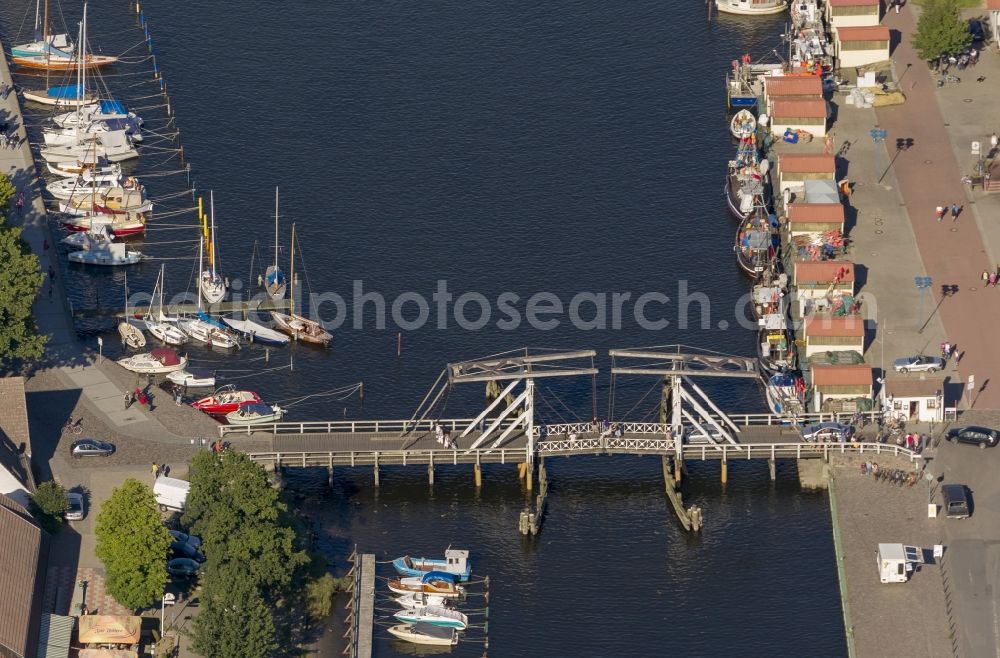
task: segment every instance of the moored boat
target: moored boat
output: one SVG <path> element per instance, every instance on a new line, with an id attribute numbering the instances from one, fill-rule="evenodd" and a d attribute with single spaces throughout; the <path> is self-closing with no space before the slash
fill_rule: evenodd
<path id="1" fill-rule="evenodd" d="M 290 337 L 269 327 L 250 320 L 242 320 L 233 318 L 223 317 L 223 322 L 252 343 L 259 343 L 267 345 L 287 345 L 290 341 Z"/>
<path id="2" fill-rule="evenodd" d="M 424 623 L 431 625 L 463 630 L 468 627 L 468 617 L 459 611 L 439 606 L 426 606 L 421 608 L 411 609 L 405 609 L 395 613 L 394 617 L 402 622 L 415 624 Z"/>
<path id="3" fill-rule="evenodd" d="M 454 577 L 450 574 L 443 574 L 439 572 L 431 572 L 421 577 L 406 577 L 388 580 L 388 589 L 396 594 L 419 593 L 435 594 L 450 598 L 459 597 L 464 593 L 463 587 L 457 584 Z"/>
<path id="4" fill-rule="evenodd" d="M 732 14 L 757 16 L 755 15 L 770 15 L 784 12 L 788 6 L 787 0 L 715 0 L 716 7 L 720 12 Z"/>
<path id="5" fill-rule="evenodd" d="M 758 321 L 758 342 L 757 347 L 758 359 L 763 370 L 770 374 L 794 370 L 796 366 L 796 348 L 793 336 L 788 324 L 787 316 L 780 314 L 767 314 Z"/>
<path id="6" fill-rule="evenodd" d="M 79 264 L 105 266 L 120 266 L 138 264 L 145 256 L 140 252 L 129 249 L 124 243 L 107 242 L 91 243 L 91 247 L 68 253 L 68 261 Z"/>
<path id="7" fill-rule="evenodd" d="M 394 601 L 403 608 L 408 608 L 410 609 L 432 605 L 439 606 L 445 606 L 447 598 L 442 595 L 419 592 L 411 592 L 409 593 L 400 595 L 393 598 Z"/>
<path id="8" fill-rule="evenodd" d="M 438 646 L 453 646 L 458 643 L 457 629 L 423 623 L 409 624 L 405 623 L 392 626 L 387 629 L 390 634 L 399 639 L 416 644 Z"/>
<path id="9" fill-rule="evenodd" d="M 243 405 L 264 402 L 256 392 L 244 390 L 236 390 L 233 385 L 227 385 L 217 390 L 211 395 L 191 403 L 191 406 L 213 416 L 223 416 L 236 410 Z"/>
<path id="10" fill-rule="evenodd" d="M 746 139 L 751 137 L 755 134 L 757 125 L 756 116 L 748 109 L 744 108 L 735 113 L 730 122 L 730 131 L 734 138 L 741 139 Z"/>
<path id="11" fill-rule="evenodd" d="M 144 190 L 140 185 L 133 189 L 120 186 L 116 186 L 101 192 L 81 192 L 59 203 L 59 210 L 67 214 L 81 216 L 93 213 L 98 213 L 116 215 L 132 213 L 142 213 L 151 211 L 153 206 L 152 202 L 145 198 Z"/>
<path id="12" fill-rule="evenodd" d="M 430 572 L 442 572 L 456 577 L 461 581 L 467 581 L 471 575 L 471 564 L 468 559 L 469 554 L 468 550 L 446 549 L 444 559 L 412 558 L 408 556 L 397 558 L 392 561 L 393 568 L 401 575 L 410 577 L 421 576 Z"/>
<path id="13" fill-rule="evenodd" d="M 262 403 L 250 403 L 239 407 L 225 416 L 227 422 L 231 425 L 248 426 L 272 423 L 280 421 L 284 414 L 284 410 L 277 405 L 272 406 Z"/>
<path id="14" fill-rule="evenodd" d="M 77 85 L 61 85 L 47 88 L 43 90 L 25 90 L 22 94 L 26 100 L 42 104 L 60 107 L 77 107 L 91 104 L 97 101 L 97 96 L 84 90 Z"/>
<path id="15" fill-rule="evenodd" d="M 767 183 L 770 165 L 768 159 L 761 159 L 757 150 L 756 137 L 740 138 L 735 160 L 729 160 L 726 189 L 727 204 L 732 215 L 740 220 L 749 216 L 755 205 L 763 205 L 765 196 L 769 193 Z"/>
<path id="16" fill-rule="evenodd" d="M 84 231 L 93 232 L 99 230 L 101 226 L 105 226 L 116 237 L 124 237 L 141 234 L 145 231 L 146 219 L 144 213 L 133 213 L 110 215 L 98 213 L 79 216 L 67 216 L 60 219 L 60 224 L 68 230 L 77 232 Z"/>
<path id="17" fill-rule="evenodd" d="M 806 388 L 801 376 L 788 372 L 780 372 L 767 377 L 765 381 L 765 389 L 767 401 L 772 413 L 779 415 L 798 417 L 804 413 L 805 392 Z"/>
<path id="18" fill-rule="evenodd" d="M 144 374 L 153 374 L 166 373 L 182 369 L 188 364 L 188 357 L 184 355 L 178 355 L 176 351 L 166 348 L 155 348 L 151 352 L 139 354 L 118 360 L 117 363 L 124 368 L 133 372 Z"/>
<path id="19" fill-rule="evenodd" d="M 778 231 L 777 218 L 773 215 L 768 215 L 763 208 L 759 207 L 754 210 L 751 216 L 743 220 L 737 228 L 734 248 L 738 263 L 745 273 L 755 279 L 759 278 L 771 270 L 778 256 L 779 251 L 780 237 Z"/>
<path id="20" fill-rule="evenodd" d="M 126 322 L 120 322 L 117 327 L 122 343 L 127 347 L 133 349 L 140 349 L 146 345 L 145 337 L 140 329 Z"/>
<path id="21" fill-rule="evenodd" d="M 87 54 L 82 61 L 77 57 L 69 57 L 53 56 L 49 53 L 37 55 L 12 57 L 12 61 L 15 65 L 25 68 L 40 70 L 59 71 L 70 71 L 78 69 L 81 65 L 88 69 L 94 69 L 111 65 L 118 62 L 118 58 L 114 56 Z"/>
<path id="22" fill-rule="evenodd" d="M 216 379 L 214 371 L 203 369 L 192 369 L 175 370 L 167 375 L 167 379 L 176 384 L 188 388 L 210 387 L 215 385 Z"/>
<path id="23" fill-rule="evenodd" d="M 290 295 L 292 307 L 289 313 L 283 313 L 271 310 L 271 316 L 276 328 L 290 336 L 295 340 L 327 347 L 332 340 L 332 335 L 321 327 L 319 322 L 295 313 L 294 300 L 294 288 Z M 290 264 L 291 275 L 290 280 L 292 288 L 295 284 L 294 275 L 295 243 L 295 224 L 292 228 L 292 240 Z"/>

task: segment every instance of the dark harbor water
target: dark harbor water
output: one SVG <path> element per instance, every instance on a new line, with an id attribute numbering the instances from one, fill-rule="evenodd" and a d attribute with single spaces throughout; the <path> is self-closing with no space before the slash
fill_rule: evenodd
<path id="1" fill-rule="evenodd" d="M 703 3 L 493 3 L 247 2 L 183 4 L 152 0 L 143 4 L 194 182 L 201 194 L 214 189 L 221 271 L 249 288 L 272 256 L 274 187 L 281 186 L 283 262 L 287 264 L 290 224 L 296 222 L 302 259 L 297 267 L 307 293 L 342 296 L 348 313 L 328 352 L 299 345 L 273 351 L 268 365 L 259 346 L 231 356 L 193 347 L 192 361 L 225 371 L 275 402 L 364 380 L 366 406 L 327 399 L 291 406 L 288 418 L 408 417 L 445 364 L 524 346 L 555 349 L 608 348 L 682 343 L 730 353 L 752 355 L 755 335 L 737 326 L 737 303 L 749 288 L 732 258 L 733 225 L 721 196 L 723 173 L 734 148 L 728 135 L 723 81 L 730 62 L 746 51 L 761 56 L 780 46 L 783 18 L 717 18 L 707 25 Z M 303 501 L 338 567 L 353 544 L 386 560 L 403 553 L 437 555 L 449 544 L 472 550 L 476 572 L 491 576 L 490 653 L 496 656 L 845 655 L 827 498 L 798 490 L 793 464 L 783 465 L 773 485 L 763 464 L 732 464 L 724 491 L 715 465 L 692 464 L 684 495 L 706 511 L 706 528 L 698 538 L 685 537 L 669 514 L 658 459 L 593 458 L 551 462 L 549 508 L 541 536 L 530 543 L 517 536 L 516 520 L 526 498 L 511 467 L 485 469 L 483 490 L 476 494 L 469 469 L 440 468 L 432 490 L 423 471 L 385 470 L 376 495 L 369 471 L 339 472 L 333 492 Z M 153 134 L 135 168 L 164 214 L 137 245 L 154 259 L 128 271 L 129 292 L 150 292 L 161 264 L 167 265 L 168 295 L 191 291 L 196 234 L 185 175 L 157 175 L 180 169 L 180 157 Z M 497 299 L 512 292 L 523 320 L 529 296 L 551 292 L 567 307 L 579 292 L 607 295 L 606 328 L 580 329 L 563 313 L 554 329 L 505 325 Z M 540 387 L 539 422 L 608 414 L 608 376 L 598 377 L 594 410 L 591 381 L 548 381 Z M 108 53 L 148 54 L 125 0 L 101 0 L 90 7 L 91 42 Z M 152 133 L 172 131 L 144 62 L 117 66 L 104 81 L 146 118 Z M 99 272 L 62 265 L 74 307 L 119 306 L 124 296 L 124 272 Z M 461 329 L 451 307 L 443 316 L 431 298 L 441 280 L 455 297 L 476 292 L 490 302 L 491 316 L 478 331 Z M 421 329 L 403 331 L 400 359 L 391 303 L 409 292 L 428 300 L 429 320 Z M 652 381 L 619 381 L 614 402 L 617 413 L 654 419 L 656 394 L 642 400 Z M 715 380 L 704 385 L 718 402 L 740 412 L 764 409 L 758 389 Z M 14 0 L 0 10 L 5 45 L 32 24 L 33 2 Z M 451 395 L 443 415 L 473 415 L 484 391 L 477 385 Z M 356 285 L 386 298 L 388 319 L 380 326 L 371 302 L 360 315 L 351 313 Z M 633 314 L 636 299 L 654 291 L 671 299 L 646 305 L 646 318 L 670 320 L 665 329 L 645 329 Z M 611 296 L 630 292 L 619 328 L 613 328 Z M 89 342 L 112 325 L 89 321 L 79 326 Z M 396 648 L 381 630 L 376 655 L 395 656 Z M 481 656 L 482 646 L 469 642 L 453 650 L 456 656 Z M 679 308 L 681 287 L 708 300 Z M 63 2 L 67 24 L 75 24 L 80 8 Z M 404 323 L 418 316 L 418 303 L 404 304 Z M 482 313 L 474 300 L 463 308 L 470 321 Z M 334 302 L 318 308 L 326 320 L 337 315 Z M 295 369 L 252 374 L 286 364 L 291 355 Z M 583 304 L 580 315 L 594 320 L 594 305 Z M 32 125 L 46 114 L 30 107 Z"/>

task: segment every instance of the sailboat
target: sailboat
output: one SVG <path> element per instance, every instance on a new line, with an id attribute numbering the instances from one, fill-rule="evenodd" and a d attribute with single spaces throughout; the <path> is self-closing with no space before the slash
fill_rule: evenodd
<path id="1" fill-rule="evenodd" d="M 223 317 L 222 321 L 231 328 L 246 338 L 252 343 L 259 343 L 267 345 L 287 345 L 290 341 L 290 337 L 271 328 L 248 319 L 243 320 L 235 318 Z"/>
<path id="2" fill-rule="evenodd" d="M 145 256 L 140 252 L 130 249 L 126 244 L 118 242 L 95 242 L 89 248 L 69 253 L 67 258 L 70 262 L 87 265 L 114 266 L 132 265 L 141 262 Z"/>
<path id="3" fill-rule="evenodd" d="M 215 244 L 216 240 L 214 214 L 214 192 L 211 192 L 210 197 L 211 229 L 208 253 L 208 268 L 201 271 L 199 282 L 199 288 L 204 299 L 210 304 L 218 303 L 225 297 L 227 290 L 226 281 L 219 274 L 216 268 Z M 201 257 L 198 262 L 201 263 Z"/>
<path id="4" fill-rule="evenodd" d="M 163 296 L 164 266 L 161 265 L 161 271 L 158 277 L 153 296 L 158 296 L 158 309 L 157 314 L 153 316 L 153 308 L 151 303 L 143 319 L 148 331 L 161 341 L 169 345 L 181 345 L 187 342 L 187 337 L 174 323 L 175 318 L 169 318 L 163 312 Z"/>
<path id="5" fill-rule="evenodd" d="M 291 265 L 290 270 L 291 291 L 290 298 L 291 306 L 290 313 L 283 313 L 271 310 L 272 319 L 279 330 L 289 335 L 296 340 L 326 346 L 332 341 L 332 335 L 323 329 L 318 322 L 295 313 L 294 299 L 294 271 L 295 239 L 295 223 L 292 227 Z"/>
<path id="6" fill-rule="evenodd" d="M 143 187 L 131 177 L 126 184 L 133 185 L 133 187 L 114 186 L 98 194 L 96 188 L 88 192 L 82 191 L 59 203 L 59 212 L 80 216 L 96 213 L 111 214 L 125 214 L 144 213 L 152 210 L 153 204 L 145 196 Z"/>
<path id="7" fill-rule="evenodd" d="M 89 180 L 85 180 L 81 177 L 76 179 L 66 178 L 46 183 L 46 189 L 53 198 L 69 201 L 72 197 L 87 194 L 103 195 L 108 192 L 114 187 L 120 186 L 121 182 L 119 178 L 115 177 L 99 177 Z"/>
<path id="8" fill-rule="evenodd" d="M 120 214 L 93 213 L 80 216 L 65 216 L 59 220 L 61 225 L 67 229 L 74 232 L 91 231 L 102 225 L 106 225 L 115 237 L 125 237 L 140 234 L 145 231 L 146 216 L 142 213 L 130 213 Z"/>
<path id="9" fill-rule="evenodd" d="M 145 337 L 140 329 L 126 321 L 119 322 L 117 329 L 123 344 L 127 347 L 133 349 L 139 349 L 146 346 L 146 342 Z M 127 272 L 125 278 L 125 316 L 128 317 L 128 297 Z"/>
<path id="10" fill-rule="evenodd" d="M 219 347 L 223 349 L 235 349 L 239 347 L 239 342 L 225 330 L 220 328 L 214 324 L 198 318 L 185 318 L 178 321 L 178 327 L 189 337 L 199 342 L 205 343 L 212 347 Z M 203 237 L 199 242 L 199 262 L 201 262 L 204 243 Z M 201 304 L 203 292 L 198 297 L 198 309 L 200 314 L 202 308 Z"/>
<path id="11" fill-rule="evenodd" d="M 119 59 L 113 56 L 86 54 L 85 43 L 85 32 L 80 41 L 80 57 L 75 57 L 75 49 L 67 34 L 48 35 L 48 0 L 44 1 L 44 18 L 41 25 L 43 33 L 39 34 L 39 5 L 37 1 L 34 34 L 35 40 L 26 44 L 17 45 L 12 48 L 12 60 L 14 64 L 27 68 L 46 70 L 73 70 L 79 67 L 96 68 L 116 63 Z M 86 3 L 84 3 L 84 16 L 86 16 Z"/>
<path id="12" fill-rule="evenodd" d="M 286 283 L 284 274 L 278 263 L 279 253 L 279 214 L 278 210 L 279 202 L 279 189 L 276 185 L 275 196 L 275 248 L 274 263 L 267 268 L 265 275 L 265 288 L 267 293 L 271 299 L 276 301 L 283 298 L 286 290 Z"/>

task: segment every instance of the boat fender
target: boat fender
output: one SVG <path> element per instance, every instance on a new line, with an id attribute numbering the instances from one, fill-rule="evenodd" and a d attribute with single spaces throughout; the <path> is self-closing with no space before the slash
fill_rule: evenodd
<path id="1" fill-rule="evenodd" d="M 766 127 L 770 120 L 767 114 L 761 114 L 758 118 L 758 124 L 762 127 Z"/>
<path id="2" fill-rule="evenodd" d="M 768 159 L 764 158 L 760 162 L 758 166 L 759 171 L 761 175 L 766 175 L 768 172 L 770 167 L 770 163 Z"/>

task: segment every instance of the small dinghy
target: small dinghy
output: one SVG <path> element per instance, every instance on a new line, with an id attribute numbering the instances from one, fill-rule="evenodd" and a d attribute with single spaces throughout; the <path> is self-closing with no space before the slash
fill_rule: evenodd
<path id="1" fill-rule="evenodd" d="M 471 574 L 471 564 L 468 559 L 469 552 L 467 550 L 449 549 L 445 551 L 445 559 L 412 558 L 408 556 L 403 556 L 392 561 L 393 568 L 401 575 L 410 577 L 421 576 L 429 572 L 440 572 L 453 576 L 463 582 L 468 580 Z"/>
<path id="2" fill-rule="evenodd" d="M 151 352 L 136 355 L 118 360 L 117 363 L 124 368 L 133 372 L 147 374 L 167 373 L 182 369 L 187 365 L 188 359 L 186 355 L 179 356 L 175 351 L 167 348 L 155 348 Z"/>
<path id="3" fill-rule="evenodd" d="M 279 422 L 284 415 L 284 410 L 277 405 L 271 406 L 261 403 L 252 403 L 241 406 L 236 410 L 227 414 L 225 418 L 230 425 L 247 426 Z"/>
<path id="4" fill-rule="evenodd" d="M 248 320 L 242 320 L 223 317 L 223 322 L 252 343 L 259 343 L 267 345 L 287 345 L 290 341 L 289 336 L 261 324 Z"/>
<path id="5" fill-rule="evenodd" d="M 425 607 L 409 610 L 402 610 L 394 614 L 395 618 L 402 622 L 416 624 L 421 623 L 460 630 L 464 630 L 468 625 L 468 619 L 466 615 L 458 611 L 440 606 L 425 606 Z"/>
<path id="6" fill-rule="evenodd" d="M 178 370 L 168 374 L 167 379 L 176 384 L 187 388 L 210 387 L 215 386 L 216 380 L 214 371 L 203 369 L 193 369 Z"/>
<path id="7" fill-rule="evenodd" d="M 753 136 L 756 131 L 757 121 L 751 111 L 747 109 L 740 109 L 732 118 L 730 124 L 731 135 L 738 139 L 745 139 Z"/>
<path id="8" fill-rule="evenodd" d="M 463 595 L 465 590 L 457 584 L 454 576 L 440 572 L 430 572 L 421 577 L 405 577 L 388 581 L 388 589 L 397 594 L 420 593 L 433 594 L 453 598 Z"/>
<path id="9" fill-rule="evenodd" d="M 120 322 L 117 328 L 123 345 L 131 349 L 140 349 L 146 345 L 145 337 L 142 332 L 138 327 L 132 325 L 127 322 Z"/>
<path id="10" fill-rule="evenodd" d="M 398 639 L 417 644 L 440 646 L 453 646 L 457 644 L 458 640 L 456 629 L 421 623 L 414 624 L 401 624 L 389 627 L 388 632 Z"/>

